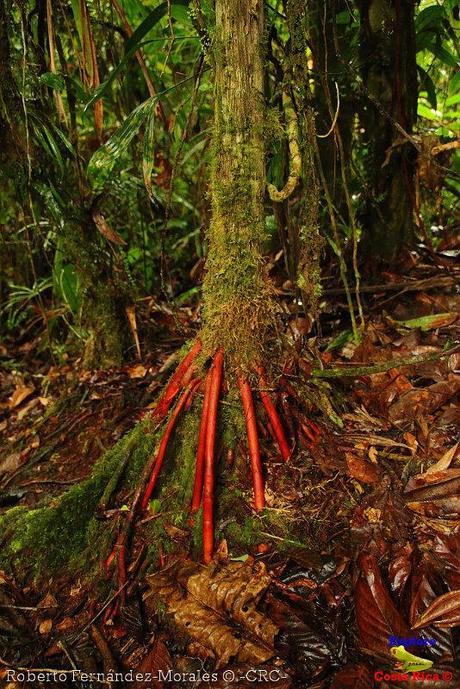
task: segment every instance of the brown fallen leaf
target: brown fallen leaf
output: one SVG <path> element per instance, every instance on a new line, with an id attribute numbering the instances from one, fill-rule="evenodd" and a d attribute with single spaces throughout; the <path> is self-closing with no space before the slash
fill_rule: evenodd
<path id="1" fill-rule="evenodd" d="M 369 554 L 362 554 L 358 560 L 359 573 L 355 588 L 354 595 L 356 617 L 362 649 L 383 658 L 391 656 L 389 649 L 388 640 L 391 635 L 406 637 L 408 633 L 408 628 L 393 602 L 384 584 L 376 558 Z"/>
<path id="2" fill-rule="evenodd" d="M 339 670 L 334 676 L 330 689 L 373 689 L 374 685 L 370 670 L 369 668 L 361 664 L 357 664 Z"/>
<path id="3" fill-rule="evenodd" d="M 141 364 L 137 364 L 127 368 L 127 373 L 128 371 L 129 378 L 133 379 L 140 378 L 144 378 L 147 373 L 147 369 Z"/>
<path id="4" fill-rule="evenodd" d="M 460 493 L 460 468 L 452 468 L 434 472 L 428 472 L 414 476 L 407 482 L 404 492 L 408 499 L 421 501 L 426 500 L 458 496 Z"/>
<path id="5" fill-rule="evenodd" d="M 417 501 L 407 503 L 407 507 L 413 511 L 425 517 L 433 519 L 433 518 L 456 519 L 460 514 L 460 496 L 430 501 L 421 502 Z"/>
<path id="6" fill-rule="evenodd" d="M 22 402 L 35 392 L 35 388 L 31 386 L 18 386 L 14 391 L 9 400 L 9 407 L 14 408 L 18 407 Z"/>
<path id="7" fill-rule="evenodd" d="M 388 574 L 390 581 L 392 590 L 400 596 L 406 585 L 412 570 L 412 562 L 414 550 L 414 545 L 408 541 L 406 544 L 397 551 L 395 559 L 391 561 L 388 570 Z"/>
<path id="8" fill-rule="evenodd" d="M 45 635 L 49 634 L 51 630 L 53 625 L 53 621 L 50 619 L 44 619 L 39 625 L 39 633 L 43 635 Z"/>
<path id="9" fill-rule="evenodd" d="M 138 331 L 136 315 L 135 306 L 133 305 L 128 305 L 125 309 L 129 324 L 132 335 L 135 343 L 136 348 L 136 352 L 139 359 L 142 357 L 139 338 Z"/>
<path id="10" fill-rule="evenodd" d="M 9 455 L 4 459 L 0 463 L 0 475 L 13 472 L 20 467 L 23 461 L 22 453 L 14 452 Z"/>
<path id="11" fill-rule="evenodd" d="M 173 670 L 173 666 L 170 654 L 163 640 L 158 636 L 154 641 L 152 647 L 133 673 L 134 675 L 139 674 L 144 675 L 148 673 L 152 674 L 151 686 L 155 689 L 163 689 L 164 683 L 157 678 L 161 671 L 165 676 L 169 671 Z M 145 689 L 145 681 L 139 681 L 134 684 L 134 689 Z"/>
<path id="12" fill-rule="evenodd" d="M 460 468 L 449 468 L 431 473 L 429 471 L 411 478 L 406 485 L 405 494 L 408 508 L 421 515 L 430 518 L 456 519 L 460 513 Z"/>
<path id="13" fill-rule="evenodd" d="M 409 620 L 412 626 L 438 596 L 435 591 L 441 583 L 437 574 L 431 565 L 428 558 L 425 556 L 419 564 L 417 570 L 412 579 L 411 586 L 411 597 L 409 615 Z M 449 629 L 443 629 L 430 625 L 420 630 L 418 633 L 422 639 L 435 639 L 435 644 L 431 647 L 430 652 L 437 658 L 442 658 L 444 662 L 451 662 L 455 654 L 455 644 L 453 640 L 452 634 Z"/>
<path id="14" fill-rule="evenodd" d="M 376 483 L 380 477 L 380 472 L 378 467 L 374 464 L 367 461 L 356 455 L 349 452 L 345 452 L 349 476 L 364 483 Z"/>
<path id="15" fill-rule="evenodd" d="M 56 598 L 50 593 L 48 592 L 42 600 L 37 604 L 37 608 L 40 609 L 48 609 L 57 607 L 58 605 Z"/>
<path id="16" fill-rule="evenodd" d="M 418 629 L 432 624 L 441 628 L 448 628 L 460 626 L 460 590 L 455 590 L 442 595 L 435 599 L 422 614 L 417 619 L 412 626 L 413 629 Z"/>
<path id="17" fill-rule="evenodd" d="M 75 623 L 73 619 L 69 617 L 65 617 L 60 623 L 56 625 L 56 629 L 60 632 L 67 632 L 74 627 Z"/>
<path id="18" fill-rule="evenodd" d="M 268 587 L 270 580 L 264 565 L 249 559 L 245 562 L 214 563 L 206 567 L 188 560 L 178 561 L 168 569 L 152 575 L 148 578 L 150 590 L 146 598 L 146 604 L 158 602 L 165 606 L 179 632 L 211 650 L 217 661 L 217 668 L 226 665 L 232 659 L 257 665 L 274 656 L 274 639 L 278 629 L 271 620 L 256 610 L 257 603 Z M 236 623 L 247 630 L 247 634 L 237 634 L 233 626 Z"/>
<path id="19" fill-rule="evenodd" d="M 453 397 L 460 389 L 460 375 L 450 374 L 445 381 L 439 382 L 425 388 L 415 388 L 406 392 L 395 402 L 390 406 L 388 414 L 390 419 L 393 423 L 404 423 L 413 421 L 417 416 L 431 414 Z"/>

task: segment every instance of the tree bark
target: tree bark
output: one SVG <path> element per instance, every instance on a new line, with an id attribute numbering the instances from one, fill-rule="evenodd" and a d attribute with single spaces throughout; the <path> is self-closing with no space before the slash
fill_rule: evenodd
<path id="1" fill-rule="evenodd" d="M 315 104 L 319 134 L 326 134 L 329 130 L 338 107 L 338 116 L 334 130 L 326 138 L 318 137 L 318 145 L 323 172 L 334 206 L 345 219 L 347 215 L 346 200 L 344 192 L 341 168 L 344 165 L 346 177 L 349 177 L 349 164 L 351 157 L 353 126 L 356 109 L 349 73 L 344 69 L 342 61 L 349 58 L 349 47 L 346 43 L 349 38 L 346 27 L 336 24 L 336 14 L 347 9 L 346 0 L 310 0 L 311 24 L 311 40 L 315 79 Z M 337 133 L 342 138 L 343 160 L 341 160 L 336 139 Z M 339 107 L 337 103 L 336 83 L 341 97 Z"/>
<path id="2" fill-rule="evenodd" d="M 261 359 L 273 319 L 275 309 L 270 286 L 265 274 L 261 250 L 265 232 L 264 206 L 265 180 L 265 107 L 263 91 L 264 79 L 264 13 L 263 0 L 216 0 L 216 22 L 213 52 L 215 75 L 215 108 L 211 189 L 212 215 L 208 236 L 207 272 L 204 284 L 204 323 L 202 337 L 204 347 L 210 355 L 220 347 L 224 348 L 227 360 L 234 368 L 249 369 L 257 361 Z"/>
<path id="3" fill-rule="evenodd" d="M 363 241 L 365 253 L 375 261 L 376 256 L 390 261 L 396 257 L 404 246 L 410 244 L 414 237 L 414 182 L 416 155 L 410 143 L 402 139 L 389 118 L 384 117 L 374 104 L 368 99 L 363 111 L 364 140 L 368 147 L 366 169 L 369 191 L 362 220 L 365 230 Z M 372 98 L 379 102 L 388 115 L 410 134 L 416 121 L 417 105 L 417 79 L 414 13 L 415 5 L 414 0 L 368 0 L 359 2 L 361 18 L 361 52 L 362 74 L 365 87 Z"/>

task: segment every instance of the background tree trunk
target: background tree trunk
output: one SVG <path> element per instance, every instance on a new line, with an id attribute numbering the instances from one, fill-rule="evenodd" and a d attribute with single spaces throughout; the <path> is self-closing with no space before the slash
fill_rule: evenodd
<path id="1" fill-rule="evenodd" d="M 310 10 L 312 22 L 310 34 L 314 64 L 315 84 L 315 103 L 319 133 L 324 134 L 329 131 L 337 106 L 336 83 L 340 93 L 340 103 L 336 127 L 327 138 L 317 138 L 322 168 L 334 206 L 343 217 L 347 218 L 347 211 L 341 172 L 342 165 L 346 168 L 345 173 L 349 177 L 354 116 L 357 110 L 349 74 L 344 68 L 343 61 L 348 59 L 350 46 L 346 44 L 346 25 L 336 25 L 336 14 L 347 9 L 346 0 L 310 0 Z M 341 137 L 343 150 L 343 161 L 340 157 L 335 132 Z"/>
<path id="2" fill-rule="evenodd" d="M 368 145 L 368 152 L 366 164 L 370 195 L 366 202 L 363 221 L 365 229 L 363 240 L 366 255 L 390 260 L 398 255 L 404 245 L 409 244 L 414 234 L 414 178 L 416 157 L 414 147 L 401 136 L 389 119 L 382 116 L 377 107 L 368 100 L 363 110 L 364 137 Z M 417 75 L 413 0 L 373 0 L 358 2 L 361 18 L 361 48 L 362 74 L 365 86 L 370 96 L 377 100 L 386 112 L 410 134 L 414 128 L 417 112 Z"/>

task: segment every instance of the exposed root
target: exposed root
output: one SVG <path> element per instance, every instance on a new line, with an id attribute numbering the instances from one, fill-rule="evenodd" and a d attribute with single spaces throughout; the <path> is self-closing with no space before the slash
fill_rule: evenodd
<path id="1" fill-rule="evenodd" d="M 182 412 L 190 408 L 195 394 L 202 384 L 202 380 L 197 373 L 196 358 L 201 349 L 201 342 L 197 340 L 172 377 L 152 414 L 161 421 L 167 414 L 178 393 L 182 392 L 168 419 L 157 450 L 147 462 L 127 516 L 119 531 L 115 544 L 105 563 L 105 569 L 108 577 L 115 562 L 118 590 L 114 601 L 105 614 L 106 621 L 116 616 L 125 602 L 128 577 L 127 563 L 132 532 L 137 519 L 148 507 L 162 468 L 170 440 Z M 223 377 L 224 351 L 221 347 L 215 354 L 205 379 L 201 417 L 197 445 L 194 483 L 190 509 L 192 516 L 202 506 L 202 524 L 203 562 L 208 563 L 212 560 L 214 548 L 214 509 L 216 440 L 219 400 L 226 387 Z M 246 376 L 240 373 L 237 377 L 245 420 L 251 469 L 255 511 L 260 512 L 265 506 L 263 471 L 256 413 L 252 391 Z M 318 442 L 320 431 L 317 425 L 305 417 L 300 411 L 301 401 L 295 389 L 283 378 L 283 391 L 280 399 L 286 424 L 292 439 L 306 440 L 312 448 Z M 262 436 L 266 439 L 274 438 L 283 461 L 287 463 L 292 450 L 280 416 L 268 391 L 263 367 L 256 366 L 260 384 L 259 396 L 269 420 L 268 427 L 269 435 L 259 420 Z M 293 418 L 297 423 L 294 429 Z"/>
<path id="2" fill-rule="evenodd" d="M 219 350 L 214 357 L 212 377 L 210 385 L 209 406 L 207 416 L 204 473 L 203 498 L 203 559 L 205 563 L 211 562 L 214 544 L 214 521 L 213 517 L 214 499 L 214 463 L 215 441 L 217 426 L 217 417 L 218 403 L 222 382 L 224 354 L 223 350 Z"/>
<path id="3" fill-rule="evenodd" d="M 201 348 L 201 341 L 197 338 L 194 345 L 190 351 L 179 365 L 170 380 L 152 413 L 152 417 L 158 417 L 161 421 L 167 414 L 172 402 L 184 384 L 184 378 L 191 368 L 193 374 L 193 363 Z"/>
<path id="4" fill-rule="evenodd" d="M 261 511 L 265 505 L 264 488 L 260 450 L 255 412 L 253 400 L 250 386 L 246 379 L 240 376 L 238 378 L 246 424 L 248 439 L 248 446 L 251 463 L 254 497 L 254 506 L 257 511 Z"/>
<path id="5" fill-rule="evenodd" d="M 202 410 L 196 458 L 196 463 L 195 478 L 191 506 L 191 512 L 194 513 L 198 510 L 201 504 L 203 485 L 205 455 L 208 413 L 211 385 L 213 373 L 213 368 L 211 367 L 208 372 L 206 377 Z"/>
<path id="6" fill-rule="evenodd" d="M 187 386 L 169 419 L 158 450 L 151 475 L 141 501 L 141 510 L 145 510 L 149 502 L 157 481 L 167 449 L 170 438 L 175 427 L 179 416 L 186 403 L 189 396 L 195 386 L 195 381 L 191 381 Z"/>
<path id="7" fill-rule="evenodd" d="M 262 367 L 258 366 L 257 369 L 261 390 L 259 391 L 260 397 L 268 416 L 277 442 L 280 450 L 281 457 L 285 462 L 289 460 L 291 452 L 284 430 L 281 420 L 269 393 L 266 391 L 267 385 Z"/>

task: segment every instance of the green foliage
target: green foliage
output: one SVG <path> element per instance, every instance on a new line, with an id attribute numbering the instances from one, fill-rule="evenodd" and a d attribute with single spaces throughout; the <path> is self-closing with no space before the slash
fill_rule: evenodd
<path id="1" fill-rule="evenodd" d="M 38 304 L 42 296 L 52 285 L 52 278 L 40 278 L 30 287 L 24 285 L 20 286 L 12 283 L 9 286 L 10 290 L 8 298 L 2 308 L 0 312 L 6 314 L 7 318 L 6 323 L 8 329 L 13 329 L 28 317 L 29 311 L 33 306 Z"/>

